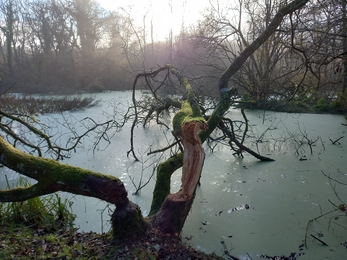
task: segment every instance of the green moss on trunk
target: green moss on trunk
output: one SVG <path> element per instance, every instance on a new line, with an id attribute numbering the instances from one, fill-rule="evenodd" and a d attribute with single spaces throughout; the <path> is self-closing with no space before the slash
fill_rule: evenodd
<path id="1" fill-rule="evenodd" d="M 151 207 L 150 214 L 151 215 L 155 214 L 159 209 L 164 201 L 166 197 L 170 192 L 171 181 L 171 177 L 173 173 L 174 172 L 182 166 L 183 154 L 184 153 L 180 153 L 173 156 L 164 162 L 159 165 L 157 171 L 157 177 L 155 187 L 153 193 L 153 198 Z"/>
<path id="2" fill-rule="evenodd" d="M 128 202 L 127 193 L 123 184 L 118 178 L 110 175 L 106 175 L 77 167 L 68 165 L 49 159 L 30 155 L 15 148 L 0 137 L 0 163 L 13 170 L 21 174 L 34 179 L 39 182 L 29 187 L 12 189 L 4 191 L 0 191 L 0 201 L 4 202 L 9 201 L 23 201 L 35 197 L 52 193 L 60 190 L 82 195 L 98 198 L 117 205 L 121 205 Z"/>
<path id="3" fill-rule="evenodd" d="M 208 128 L 206 131 L 201 132 L 199 136 L 201 140 L 201 142 L 204 142 L 216 128 L 223 117 L 230 107 L 231 103 L 231 99 L 232 93 L 230 90 L 223 90 L 225 91 L 220 91 L 220 96 L 218 104 L 209 118 L 207 122 Z"/>
<path id="4" fill-rule="evenodd" d="M 144 220 L 139 206 L 131 202 L 127 203 L 127 204 L 117 207 L 113 214 L 111 219 L 112 223 L 112 233 L 114 238 L 123 240 L 128 239 L 139 239 L 139 237 L 144 235 L 146 230 L 146 224 Z"/>

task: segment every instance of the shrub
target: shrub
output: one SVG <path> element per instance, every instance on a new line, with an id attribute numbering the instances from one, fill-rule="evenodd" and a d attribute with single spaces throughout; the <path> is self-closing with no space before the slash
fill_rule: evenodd
<path id="1" fill-rule="evenodd" d="M 329 106 L 325 99 L 324 98 L 320 98 L 314 106 L 315 111 L 319 113 L 327 112 L 329 110 Z"/>
<path id="2" fill-rule="evenodd" d="M 97 79 L 95 79 L 87 85 L 86 90 L 88 92 L 101 92 L 105 90 L 105 88 L 103 84 Z"/>
<path id="3" fill-rule="evenodd" d="M 339 110 L 343 112 L 346 112 L 347 110 L 347 92 L 345 93 L 340 93 L 338 94 L 336 99 L 331 102 L 331 107 L 335 110 Z"/>

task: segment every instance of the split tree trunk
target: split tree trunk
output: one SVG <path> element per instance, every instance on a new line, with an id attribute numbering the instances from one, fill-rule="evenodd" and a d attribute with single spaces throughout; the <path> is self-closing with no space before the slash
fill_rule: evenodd
<path id="1" fill-rule="evenodd" d="M 182 133 L 181 140 L 184 147 L 184 152 L 182 172 L 182 185 L 180 190 L 174 194 L 169 194 L 166 198 L 159 211 L 154 215 L 153 220 L 154 226 L 163 232 L 179 236 L 189 212 L 195 196 L 195 192 L 200 178 L 203 165 L 204 164 L 205 154 L 198 136 L 199 130 L 206 130 L 206 125 L 198 121 L 193 121 L 186 123 L 182 126 Z"/>
<path id="2" fill-rule="evenodd" d="M 186 78 L 182 77 L 180 73 L 172 67 L 171 72 L 178 77 L 187 94 L 187 101 L 182 102 L 181 110 L 173 117 L 173 133 L 180 138 L 184 148 L 182 175 L 182 184 L 181 188 L 177 193 L 168 195 L 158 212 L 151 218 L 155 228 L 159 229 L 162 232 L 172 234 L 178 236 L 182 229 L 189 212 L 195 196 L 195 192 L 200 178 L 205 158 L 205 154 L 199 136 L 199 132 L 202 131 L 207 130 L 207 124 L 200 111 L 200 107 L 196 100 L 192 89 Z"/>

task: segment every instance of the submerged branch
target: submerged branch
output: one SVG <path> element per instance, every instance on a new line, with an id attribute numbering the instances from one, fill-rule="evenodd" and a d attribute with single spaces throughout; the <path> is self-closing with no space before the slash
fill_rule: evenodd
<path id="1" fill-rule="evenodd" d="M 225 122 L 221 121 L 218 127 L 222 130 L 225 135 L 230 139 L 229 142 L 232 142 L 236 144 L 236 146 L 240 149 L 236 150 L 234 149 L 237 155 L 238 153 L 238 155 L 242 154 L 242 151 L 246 151 L 247 152 L 256 158 L 262 161 L 274 161 L 274 159 L 267 157 L 261 155 L 255 152 L 249 148 L 242 144 L 242 142 L 238 141 L 234 132 L 229 129 L 224 123 Z M 232 126 L 232 121 L 231 124 Z"/>
<path id="2" fill-rule="evenodd" d="M 328 178 L 328 179 L 333 181 L 342 185 L 347 186 L 347 183 L 344 183 L 331 177 L 332 176 L 328 175 L 323 171 L 321 171 L 324 176 Z"/>
<path id="3" fill-rule="evenodd" d="M 151 151 L 146 154 L 148 155 L 154 154 L 156 153 L 160 153 L 170 149 L 175 146 L 180 144 L 180 140 L 179 140 L 175 142 L 174 142 L 168 146 L 161 149 Z"/>
<path id="4" fill-rule="evenodd" d="M 339 141 L 340 140 L 345 137 L 343 136 L 342 136 L 337 139 L 333 141 L 330 137 L 329 139 L 334 146 L 336 143 L 340 144 Z"/>

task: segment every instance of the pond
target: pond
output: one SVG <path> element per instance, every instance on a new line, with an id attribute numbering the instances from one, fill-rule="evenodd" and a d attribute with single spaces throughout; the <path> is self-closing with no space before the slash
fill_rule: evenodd
<path id="1" fill-rule="evenodd" d="M 344 212 L 335 209 L 333 204 L 338 205 L 347 202 L 347 186 L 331 180 L 327 176 L 347 184 L 347 143 L 345 119 L 338 115 L 296 114 L 280 113 L 265 111 L 245 111 L 251 127 L 247 141 L 248 147 L 276 160 L 272 162 L 261 162 L 245 152 L 243 158 L 235 157 L 229 146 L 219 145 L 212 150 L 205 144 L 206 158 L 201 179 L 201 186 L 198 187 L 195 200 L 183 230 L 182 239 L 186 243 L 206 252 L 213 252 L 227 258 L 229 254 L 242 259 L 259 259 L 268 256 L 288 256 L 292 253 L 305 253 L 298 259 L 344 259 L 346 254 L 347 230 L 347 218 Z M 155 176 L 151 180 L 137 195 L 133 194 L 142 177 L 142 184 L 153 174 L 153 169 L 160 159 L 160 155 L 146 156 L 148 152 L 167 145 L 170 141 L 170 131 L 152 124 L 148 128 L 136 127 L 135 132 L 135 150 L 142 162 L 136 162 L 126 153 L 130 148 L 130 121 L 118 132 L 114 132 L 110 144 L 100 142 L 94 154 L 89 148 L 93 138 L 83 141 L 79 150 L 63 162 L 119 177 L 124 182 L 129 194 L 129 198 L 140 206 L 144 215 L 149 213 Z M 48 124 L 57 124 L 54 131 L 62 132 L 79 120 L 89 117 L 101 122 L 116 111 L 120 116 L 123 110 L 118 103 L 127 104 L 131 99 L 131 92 L 98 93 L 96 97 L 102 100 L 103 105 L 80 112 L 59 114 L 41 117 Z M 109 211 L 114 209 L 103 202 L 92 198 L 62 194 L 73 201 L 73 211 L 77 216 L 76 225 L 82 231 L 106 232 L 109 228 Z M 5 175 L 13 183 L 19 176 L 5 168 L 0 168 L 0 189 L 6 186 Z M 172 193 L 180 189 L 180 169 L 172 177 Z M 235 120 L 242 120 L 241 110 L 231 109 L 227 116 Z M 65 135 L 58 137 L 64 142 Z M 329 245 L 323 245 L 317 238 Z"/>

